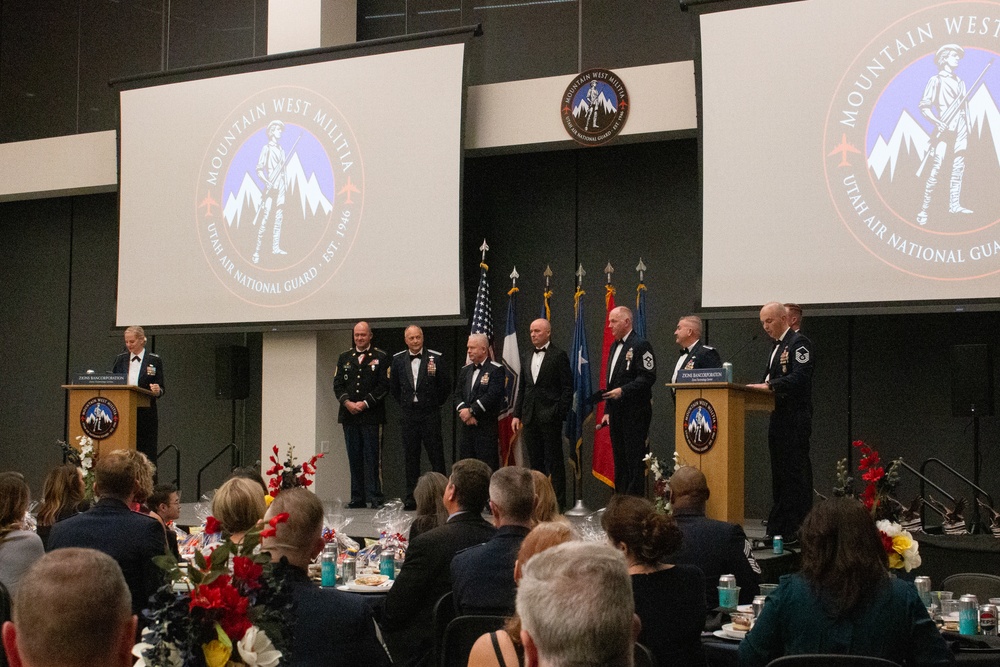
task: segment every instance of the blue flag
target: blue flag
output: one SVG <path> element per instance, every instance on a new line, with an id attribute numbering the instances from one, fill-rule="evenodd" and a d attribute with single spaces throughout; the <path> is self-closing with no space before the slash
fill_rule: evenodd
<path id="1" fill-rule="evenodd" d="M 585 423 L 593 411 L 593 405 L 587 402 L 592 393 L 591 373 L 582 298 L 586 292 L 578 288 L 575 297 L 575 323 L 570 360 L 573 372 L 574 389 L 572 407 L 567 418 L 566 426 L 568 439 L 575 448 L 576 458 L 579 470 L 580 450 Z"/>
<path id="2" fill-rule="evenodd" d="M 637 287 L 636 311 L 634 316 L 633 327 L 638 337 L 647 340 L 647 324 L 646 287 L 644 283 L 641 279 Z"/>

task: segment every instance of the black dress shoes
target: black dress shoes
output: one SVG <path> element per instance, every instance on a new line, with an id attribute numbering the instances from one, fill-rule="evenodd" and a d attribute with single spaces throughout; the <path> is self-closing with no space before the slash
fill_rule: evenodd
<path id="1" fill-rule="evenodd" d="M 361 509 L 367 507 L 363 501 L 351 501 L 347 506 L 348 509 Z"/>

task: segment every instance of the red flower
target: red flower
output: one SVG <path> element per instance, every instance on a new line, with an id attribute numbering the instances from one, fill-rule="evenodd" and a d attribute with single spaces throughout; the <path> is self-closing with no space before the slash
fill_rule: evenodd
<path id="1" fill-rule="evenodd" d="M 268 521 L 269 526 L 263 529 L 260 534 L 261 538 L 265 538 L 274 537 L 276 534 L 276 529 L 278 524 L 287 522 L 289 518 L 289 513 L 284 512 L 275 516 Z"/>
<path id="2" fill-rule="evenodd" d="M 880 467 L 873 467 L 866 472 L 862 475 L 862 479 L 874 483 L 880 481 L 884 476 L 884 468 Z"/>
<path id="3" fill-rule="evenodd" d="M 879 533 L 884 551 L 888 554 L 894 553 L 893 544 L 893 539 L 888 535 L 885 532 L 879 531 Z"/>
<path id="4" fill-rule="evenodd" d="M 865 489 L 861 496 L 861 499 L 864 505 L 867 509 L 871 510 L 876 500 L 876 490 L 874 484 L 869 484 Z"/>
<path id="5" fill-rule="evenodd" d="M 207 534 L 217 534 L 221 533 L 221 523 L 212 516 L 207 516 L 206 523 L 204 531 Z"/>
<path id="6" fill-rule="evenodd" d="M 193 592 L 189 605 L 189 611 L 198 608 L 202 608 L 218 621 L 223 629 L 232 641 L 236 642 L 240 640 L 248 628 L 252 625 L 247 616 L 249 600 L 241 595 L 237 589 L 232 585 L 230 575 L 221 575 L 210 583 L 198 586 Z"/>
<path id="7" fill-rule="evenodd" d="M 233 567 L 234 577 L 242 581 L 248 589 L 254 590 L 261 587 L 260 578 L 263 573 L 263 566 L 253 562 L 250 558 L 243 556 L 236 556 L 233 560 Z"/>

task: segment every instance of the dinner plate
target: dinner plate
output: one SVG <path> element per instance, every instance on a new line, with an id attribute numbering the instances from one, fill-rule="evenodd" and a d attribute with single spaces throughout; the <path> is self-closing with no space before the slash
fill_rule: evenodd
<path id="1" fill-rule="evenodd" d="M 754 605 L 750 604 L 737 605 L 737 611 L 743 613 L 753 613 L 753 606 Z"/>
<path id="2" fill-rule="evenodd" d="M 382 584 L 377 586 L 370 586 L 360 585 L 355 582 L 336 586 L 338 590 L 356 593 L 369 594 L 385 594 L 392 586 L 394 580 L 389 580 Z"/>
<path id="3" fill-rule="evenodd" d="M 723 630 L 715 630 L 712 634 L 717 638 L 729 641 L 740 641 L 740 639 L 731 636 L 726 634 Z"/>
<path id="4" fill-rule="evenodd" d="M 745 631 L 741 631 L 734 629 L 734 625 L 732 623 L 728 623 L 722 625 L 722 631 L 727 637 L 732 639 L 741 640 L 745 637 L 746 633 Z"/>

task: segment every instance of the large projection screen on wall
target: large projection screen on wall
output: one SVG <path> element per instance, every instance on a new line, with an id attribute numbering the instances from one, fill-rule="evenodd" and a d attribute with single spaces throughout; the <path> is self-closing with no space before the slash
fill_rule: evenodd
<path id="1" fill-rule="evenodd" d="M 120 94 L 120 232 L 117 325 L 212 325 L 378 319 L 453 318 L 462 314 L 459 252 L 465 44 L 459 43 L 308 63 L 123 90 Z"/>
<path id="2" fill-rule="evenodd" d="M 810 0 L 701 16 L 703 115 L 704 245 L 702 302 L 704 307 L 745 307 L 776 299 L 805 303 L 915 306 L 921 302 L 951 305 L 995 298 L 1000 291 L 1000 62 L 992 63 L 1000 47 L 1000 2 L 989 0 Z"/>

